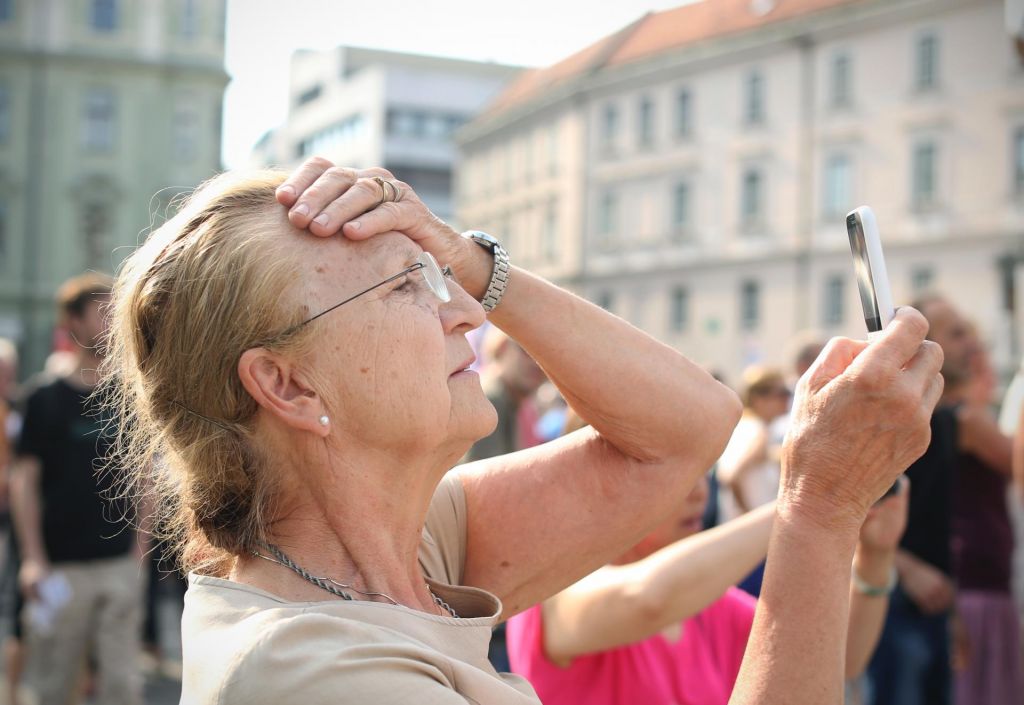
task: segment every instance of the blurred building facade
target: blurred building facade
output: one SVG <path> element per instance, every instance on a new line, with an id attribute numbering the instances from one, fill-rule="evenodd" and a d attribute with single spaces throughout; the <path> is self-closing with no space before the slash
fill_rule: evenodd
<path id="1" fill-rule="evenodd" d="M 16 339 L 22 347 L 25 374 L 37 370 L 53 345 L 54 291 L 64 279 L 88 268 L 112 272 L 176 194 L 189 190 L 220 168 L 222 98 L 228 78 L 224 68 L 225 0 L 0 0 L 0 335 Z"/>
<path id="2" fill-rule="evenodd" d="M 289 112 L 286 124 L 264 135 L 252 153 L 253 165 L 292 167 L 314 154 L 325 157 L 338 164 L 360 168 L 383 166 L 411 185 L 431 209 L 444 220 L 453 217 L 451 182 L 455 149 L 451 133 L 473 117 L 521 71 L 520 67 L 346 46 L 326 51 L 298 51 L 292 57 L 289 87 Z"/>
<path id="3" fill-rule="evenodd" d="M 462 152 L 457 189 L 458 221 L 492 232 L 508 244 L 515 261 L 576 290 L 735 381 L 744 365 L 757 361 L 786 364 L 793 335 L 804 329 L 861 337 L 865 332 L 843 219 L 849 208 L 868 203 L 878 216 L 895 300 L 902 303 L 929 289 L 947 293 L 978 322 L 1003 371 L 1015 367 L 1020 330 L 1024 233 L 1024 58 L 998 0 L 709 0 L 652 14 L 553 66 L 525 73 L 458 136 Z"/>

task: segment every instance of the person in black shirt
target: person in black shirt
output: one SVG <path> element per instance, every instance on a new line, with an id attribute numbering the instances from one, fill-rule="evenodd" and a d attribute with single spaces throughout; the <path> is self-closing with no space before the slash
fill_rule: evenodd
<path id="1" fill-rule="evenodd" d="M 874 705 L 946 705 L 952 701 L 952 678 L 949 641 L 950 619 L 956 597 L 956 589 L 952 574 L 952 547 L 953 487 L 958 465 L 959 443 L 959 421 L 951 390 L 968 378 L 975 348 L 968 340 L 946 325 L 952 308 L 943 298 L 933 295 L 917 301 L 912 305 L 923 313 L 931 325 L 928 337 L 943 347 L 944 359 L 942 371 L 946 391 L 931 419 L 931 442 L 925 454 L 906 471 L 911 483 L 908 523 L 897 559 L 899 585 L 892 596 L 886 625 L 870 667 Z"/>
<path id="2" fill-rule="evenodd" d="M 100 468 L 109 448 L 111 427 L 89 395 L 96 385 L 106 329 L 104 306 L 110 295 L 111 279 L 103 275 L 85 274 L 64 283 L 57 295 L 62 317 L 76 348 L 74 369 L 37 388 L 28 398 L 12 474 L 12 504 L 22 558 L 18 581 L 29 604 L 23 616 L 27 630 L 30 671 L 35 677 L 40 705 L 63 704 L 69 701 L 89 645 L 94 645 L 99 674 L 98 702 L 114 705 L 141 703 L 141 677 L 137 670 L 141 592 L 138 550 L 142 549 L 130 524 L 128 506 L 114 498 L 111 473 Z"/>

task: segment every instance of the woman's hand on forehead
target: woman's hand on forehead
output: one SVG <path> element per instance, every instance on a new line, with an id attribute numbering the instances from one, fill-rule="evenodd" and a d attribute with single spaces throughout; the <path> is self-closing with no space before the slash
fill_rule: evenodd
<path id="1" fill-rule="evenodd" d="M 324 158 L 314 157 L 304 162 L 276 191 L 278 202 L 289 208 L 288 216 L 291 223 L 321 237 L 330 237 L 340 232 L 351 240 L 363 240 L 391 231 L 400 232 L 434 255 L 443 264 L 454 262 L 461 255 L 465 241 L 451 228 L 428 209 L 408 185 L 396 179 L 389 171 L 378 167 L 360 170 L 335 166 Z M 399 202 L 381 199 L 393 195 L 392 187 L 401 190 Z M 374 177 L 388 181 L 391 186 L 382 186 Z"/>

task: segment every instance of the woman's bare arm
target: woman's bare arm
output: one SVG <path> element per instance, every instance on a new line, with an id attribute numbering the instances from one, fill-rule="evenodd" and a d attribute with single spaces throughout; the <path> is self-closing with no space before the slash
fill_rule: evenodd
<path id="1" fill-rule="evenodd" d="M 769 548 L 765 577 L 750 640 L 730 703 L 737 705 L 758 704 L 817 705 L 842 702 L 849 603 L 849 574 L 859 531 L 873 503 L 926 448 L 930 438 L 930 416 L 942 390 L 940 347 L 924 340 L 928 323 L 917 311 L 901 307 L 893 321 L 872 344 L 833 339 L 798 385 L 793 423 L 784 447 L 777 516 Z"/>
<path id="2" fill-rule="evenodd" d="M 523 271 L 514 270 L 502 303 L 489 319 L 517 340 L 537 361 L 580 416 L 593 427 L 553 444 L 469 465 L 460 473 L 466 490 L 469 522 L 465 583 L 492 590 L 504 600 L 506 617 L 550 596 L 621 554 L 681 503 L 699 476 L 719 457 L 741 412 L 735 395 L 683 356 L 600 308 Z M 481 267 L 491 261 L 483 250 Z"/>
<path id="3" fill-rule="evenodd" d="M 543 608 L 545 654 L 552 661 L 563 666 L 576 656 L 606 650 L 640 641 L 705 609 L 752 570 L 765 557 L 774 514 L 774 502 L 727 523 L 676 542 L 637 562 L 622 566 L 606 566 L 546 601 Z"/>

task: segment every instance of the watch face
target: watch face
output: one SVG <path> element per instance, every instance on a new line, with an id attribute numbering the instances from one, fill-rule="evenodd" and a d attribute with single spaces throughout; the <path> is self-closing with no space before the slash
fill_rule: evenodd
<path id="1" fill-rule="evenodd" d="M 468 231 L 465 235 L 479 242 L 481 241 L 489 245 L 497 245 L 498 241 L 492 236 L 488 235 L 482 231 Z"/>
<path id="2" fill-rule="evenodd" d="M 471 230 L 464 233 L 463 236 L 472 239 L 480 244 L 485 245 L 493 249 L 493 247 L 499 244 L 497 240 L 492 236 L 482 231 L 476 230 Z"/>

